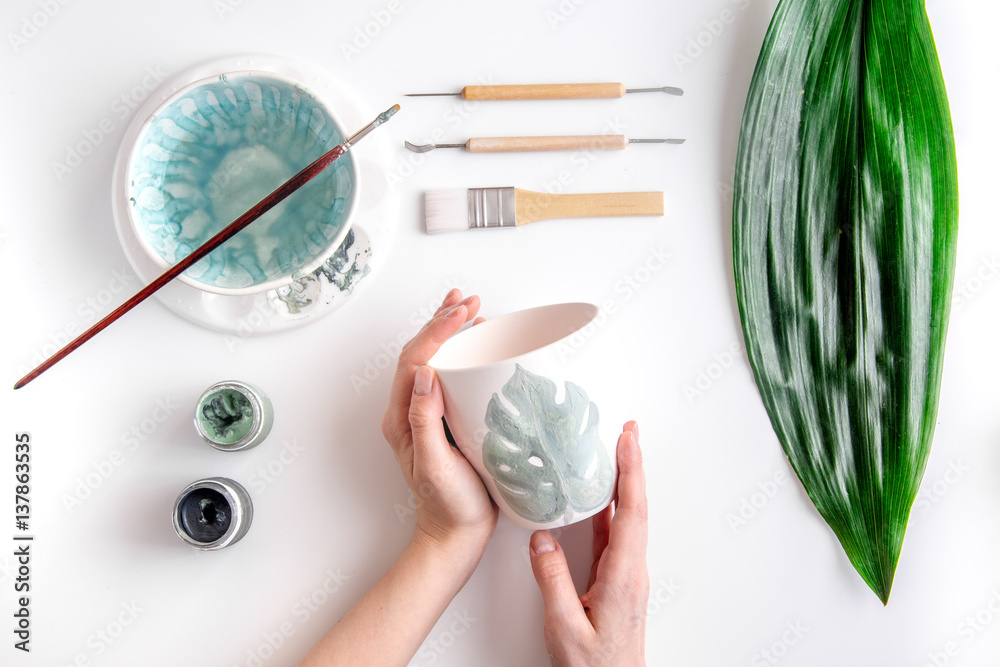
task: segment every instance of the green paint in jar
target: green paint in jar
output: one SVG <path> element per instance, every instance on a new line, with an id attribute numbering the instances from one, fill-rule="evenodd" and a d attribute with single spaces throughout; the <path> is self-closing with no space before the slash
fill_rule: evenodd
<path id="1" fill-rule="evenodd" d="M 252 448 L 264 440 L 271 428 L 273 420 L 273 409 L 270 401 L 264 393 L 252 385 L 238 381 L 223 381 L 210 386 L 201 396 L 196 407 L 194 421 L 197 431 L 208 444 L 223 451 L 238 451 Z"/>

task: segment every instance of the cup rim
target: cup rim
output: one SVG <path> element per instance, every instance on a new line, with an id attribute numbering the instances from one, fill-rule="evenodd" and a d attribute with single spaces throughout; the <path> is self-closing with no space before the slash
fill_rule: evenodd
<path id="1" fill-rule="evenodd" d="M 134 195 L 131 179 L 141 138 L 162 110 L 174 103 L 195 88 L 217 80 L 221 77 L 265 76 L 280 80 L 305 90 L 322 108 L 347 139 L 347 129 L 330 102 L 301 80 L 283 73 L 262 68 L 241 68 L 200 77 L 170 93 L 140 124 L 127 154 L 124 171 L 126 178 L 123 195 L 125 203 Z M 306 265 L 289 274 L 264 282 L 244 287 L 223 287 L 203 282 L 182 273 L 178 275 L 177 279 L 201 291 L 228 296 L 242 296 L 265 292 L 287 285 L 319 268 L 342 244 L 352 226 L 358 207 L 360 192 L 359 167 L 351 150 L 338 159 L 347 159 L 354 175 L 352 189 L 342 227 L 327 246 L 327 252 L 321 253 Z M 173 265 L 162 258 L 139 227 L 138 222 L 131 206 L 125 206 L 127 218 L 134 237 L 143 251 L 161 270 L 165 271 Z"/>
<path id="2" fill-rule="evenodd" d="M 437 371 L 447 373 L 458 373 L 478 370 L 518 361 L 527 356 L 565 340 L 582 330 L 596 319 L 600 311 L 596 304 L 580 301 L 549 304 L 511 312 L 464 329 L 445 341 L 428 363 Z M 558 337 L 544 336 L 545 343 L 521 346 L 516 353 L 508 354 L 487 361 L 471 363 L 465 362 L 460 363 L 448 362 L 448 356 L 459 354 L 450 350 L 457 346 L 456 339 L 463 342 L 471 336 L 480 336 L 485 330 L 509 324 L 510 319 L 523 318 L 532 314 L 539 315 L 547 311 L 571 309 L 578 309 L 582 316 L 580 322 L 572 328 L 567 327 Z"/>

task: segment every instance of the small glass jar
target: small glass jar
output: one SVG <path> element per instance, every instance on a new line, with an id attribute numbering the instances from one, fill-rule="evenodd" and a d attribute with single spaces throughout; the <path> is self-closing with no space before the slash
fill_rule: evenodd
<path id="1" fill-rule="evenodd" d="M 213 477 L 194 482 L 181 491 L 174 504 L 172 520 L 175 531 L 186 543 L 200 550 L 209 551 L 221 549 L 236 543 L 247 533 L 252 521 L 253 511 L 252 502 L 246 489 L 236 481 L 223 477 Z"/>
<path id="2" fill-rule="evenodd" d="M 273 410 L 271 402 L 262 391 L 250 384 L 238 381 L 223 381 L 210 386 L 201 396 L 195 410 L 194 423 L 198 432 L 206 442 L 217 449 L 225 451 L 238 451 L 253 448 L 267 437 L 273 422 Z"/>

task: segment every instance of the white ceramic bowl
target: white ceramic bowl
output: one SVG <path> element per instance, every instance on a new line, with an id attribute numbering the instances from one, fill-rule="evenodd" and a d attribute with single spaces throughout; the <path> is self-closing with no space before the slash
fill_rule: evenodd
<path id="1" fill-rule="evenodd" d="M 176 263 L 304 167 L 345 139 L 345 133 L 332 110 L 298 81 L 274 72 L 250 70 L 227 73 L 194 81 L 167 98 L 144 123 L 129 154 L 126 168 L 129 221 L 146 254 L 164 269 Z M 348 233 L 357 198 L 357 168 L 349 152 L 292 195 L 181 275 L 179 279 L 202 290 L 227 295 L 255 294 L 282 286 L 315 270 L 338 248 Z"/>

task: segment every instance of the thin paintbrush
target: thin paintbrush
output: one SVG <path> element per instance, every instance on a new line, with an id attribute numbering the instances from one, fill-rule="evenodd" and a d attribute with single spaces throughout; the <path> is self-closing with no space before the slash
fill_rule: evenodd
<path id="1" fill-rule="evenodd" d="M 260 201 L 248 211 L 155 279 L 124 303 L 67 344 L 52 356 L 22 378 L 14 386 L 15 390 L 26 385 L 161 288 L 293 193 L 343 155 L 357 142 L 396 113 L 400 108 L 398 103 L 381 114 L 374 120 L 352 136 L 317 159 Z"/>

